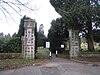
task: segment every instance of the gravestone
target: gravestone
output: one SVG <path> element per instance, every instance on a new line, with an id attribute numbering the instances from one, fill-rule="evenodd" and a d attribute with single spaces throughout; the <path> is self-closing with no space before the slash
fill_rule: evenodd
<path id="1" fill-rule="evenodd" d="M 29 59 L 27 58 L 31 59 L 34 59 L 35 57 L 35 29 L 36 21 L 30 18 L 25 18 L 24 23 L 24 36 L 22 36 L 22 54 L 24 58 Z"/>
<path id="2" fill-rule="evenodd" d="M 79 55 L 80 46 L 79 41 L 79 32 L 80 31 L 76 30 L 69 29 L 69 38 L 70 50 L 70 58 L 77 58 Z"/>

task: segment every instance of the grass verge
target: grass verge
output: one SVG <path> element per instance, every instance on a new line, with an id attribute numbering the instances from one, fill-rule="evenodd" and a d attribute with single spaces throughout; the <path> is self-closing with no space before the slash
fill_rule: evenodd
<path id="1" fill-rule="evenodd" d="M 98 56 L 82 56 L 78 58 L 77 59 L 77 60 L 90 62 L 100 62 L 100 57 Z"/>
<path id="2" fill-rule="evenodd" d="M 24 59 L 7 59 L 5 60 L 0 60 L 0 70 L 4 70 L 13 69 L 25 66 L 32 65 L 33 64 L 33 60 L 30 60 L 26 59 L 28 60 Z"/>

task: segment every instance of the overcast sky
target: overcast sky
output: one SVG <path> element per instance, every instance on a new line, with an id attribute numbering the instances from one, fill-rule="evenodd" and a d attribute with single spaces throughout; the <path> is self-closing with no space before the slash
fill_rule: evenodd
<path id="1" fill-rule="evenodd" d="M 24 15 L 22 16 L 27 15 L 29 17 L 33 18 L 31 19 L 36 19 L 38 26 L 38 28 L 40 24 L 43 24 L 44 26 L 44 31 L 46 36 L 48 32 L 48 28 L 49 29 L 51 25 L 50 24 L 52 20 L 57 18 L 61 16 L 54 10 L 54 9 L 51 5 L 49 1 L 50 0 L 29 0 L 31 1 L 30 5 L 35 9 L 39 9 L 34 12 L 30 11 L 32 12 L 28 11 L 26 11 L 20 12 Z M 13 33 L 18 31 L 20 20 L 22 17 L 17 14 L 13 13 L 12 16 L 14 17 L 15 21 L 15 23 L 13 20 L 9 19 L 7 19 L 8 23 L 6 21 L 4 16 L 2 12 L 0 11 L 1 16 L 0 14 L 1 17 L 2 15 L 2 18 L 0 18 L 0 32 L 3 32 L 5 34 L 10 33 L 12 36 Z"/>

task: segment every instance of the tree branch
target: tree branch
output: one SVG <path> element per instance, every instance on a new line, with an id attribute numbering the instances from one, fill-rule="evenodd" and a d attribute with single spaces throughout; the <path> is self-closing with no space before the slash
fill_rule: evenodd
<path id="1" fill-rule="evenodd" d="M 5 14 L 4 10 L 0 9 L 4 15 L 7 23 L 8 23 L 6 14 Z"/>
<path id="2" fill-rule="evenodd" d="M 3 3 L 5 3 L 10 7 L 18 14 L 21 16 L 23 16 L 19 13 L 18 12 L 18 11 L 13 8 L 9 3 L 5 2 Z"/>
<path id="3" fill-rule="evenodd" d="M 12 16 L 11 15 L 5 8 L 1 6 L 3 10 L 5 10 L 7 13 L 15 23 L 16 23 Z"/>
<path id="4" fill-rule="evenodd" d="M 25 3 L 23 3 L 19 0 L 9 1 L 11 0 L 8 1 L 4 0 L 0 0 L 0 4 L 1 8 L 0 9 L 1 11 L 4 15 L 6 19 L 7 22 L 7 15 L 9 15 L 12 19 L 14 21 L 15 23 L 15 21 L 12 16 L 11 13 L 12 12 L 8 10 L 10 9 L 7 9 L 6 5 L 10 7 L 7 7 L 11 9 L 19 15 L 22 16 L 20 12 L 24 10 L 25 9 L 27 9 L 31 11 L 36 11 L 33 9 L 29 6 L 28 7 L 29 1 L 29 0 Z M 24 7 L 24 8 L 23 9 L 23 7 Z M 6 15 L 6 13 L 7 13 L 7 14 Z"/>

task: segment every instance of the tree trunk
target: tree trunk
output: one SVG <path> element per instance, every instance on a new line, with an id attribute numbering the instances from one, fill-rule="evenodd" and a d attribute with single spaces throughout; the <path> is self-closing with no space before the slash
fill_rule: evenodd
<path id="1" fill-rule="evenodd" d="M 86 24 L 88 29 L 87 39 L 88 47 L 88 51 L 93 52 L 94 50 L 95 52 L 94 47 L 93 35 L 92 26 L 92 17 L 91 13 L 90 0 L 86 0 L 87 4 L 87 11 L 88 9 L 87 14 L 87 20 Z"/>
<path id="2" fill-rule="evenodd" d="M 91 17 L 88 16 L 87 26 L 88 28 L 87 40 L 88 46 L 88 51 L 93 52 L 94 50 L 95 52 L 94 47 L 93 35 L 92 26 L 92 22 Z"/>

